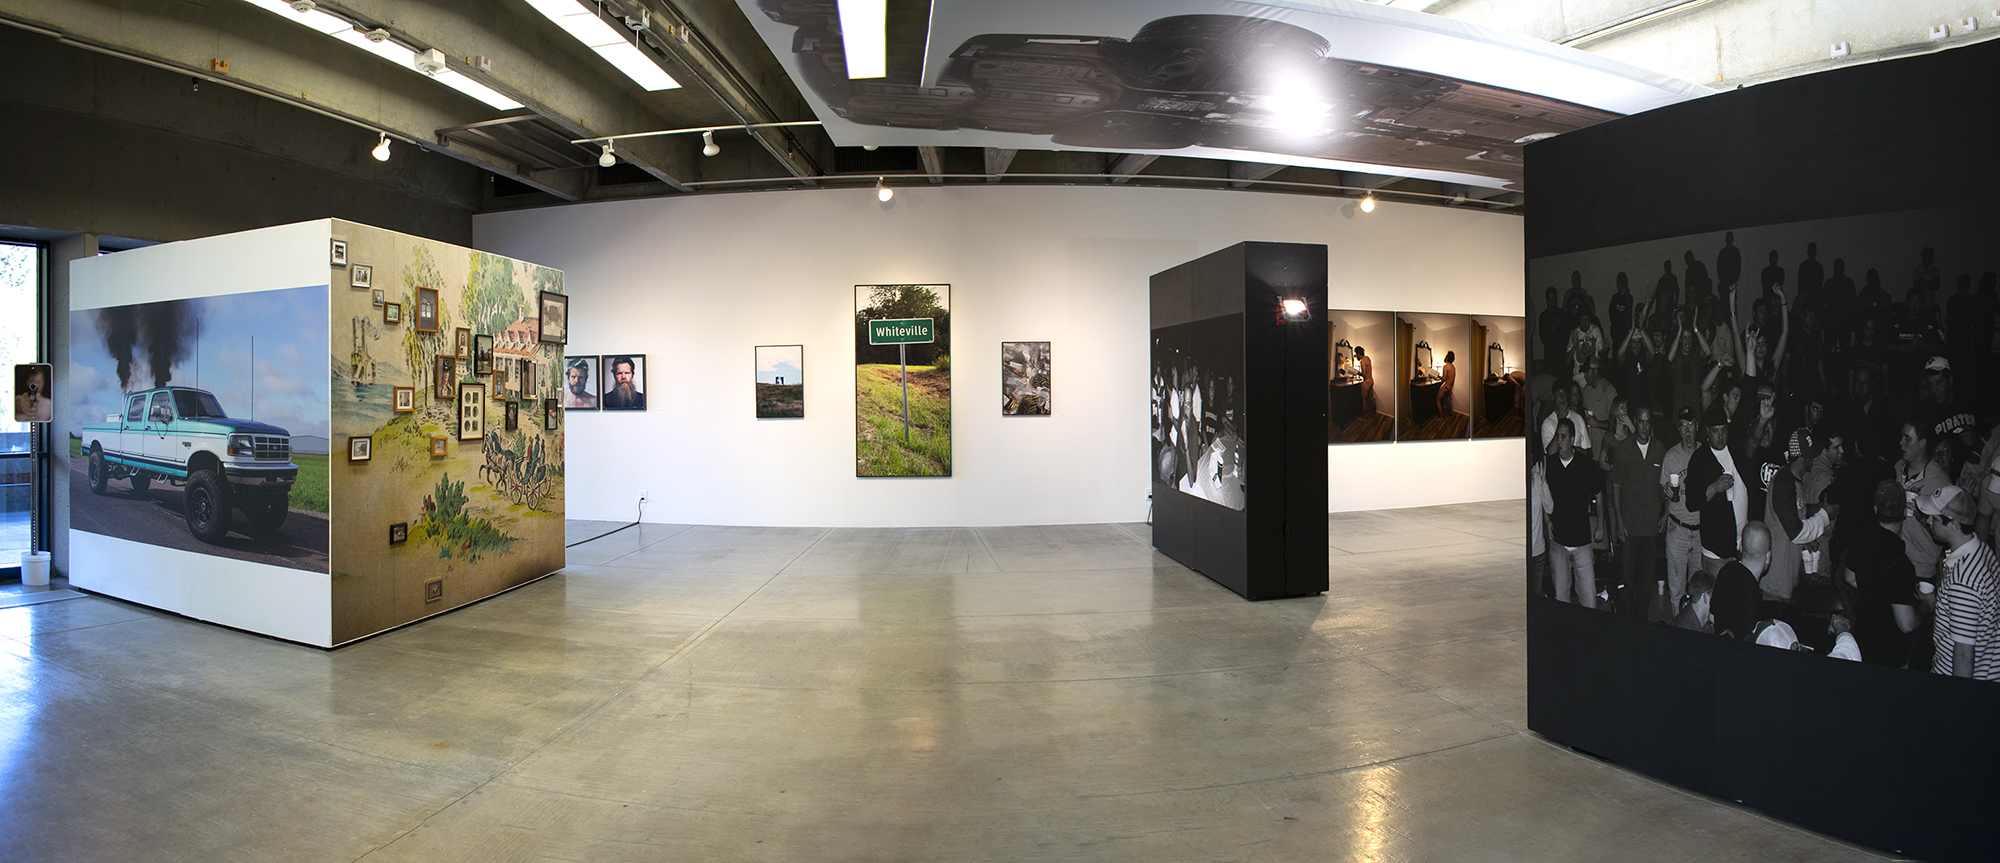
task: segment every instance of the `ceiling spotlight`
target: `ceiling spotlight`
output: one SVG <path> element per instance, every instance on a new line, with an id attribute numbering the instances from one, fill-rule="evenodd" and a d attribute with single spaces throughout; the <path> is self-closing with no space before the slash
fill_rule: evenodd
<path id="1" fill-rule="evenodd" d="M 877 150 L 879 145 L 863 145 L 862 150 L 872 152 Z"/>
<path id="2" fill-rule="evenodd" d="M 876 188 L 878 200 L 882 202 L 888 202 L 894 197 L 894 190 L 886 185 L 884 178 L 878 178 L 878 182 Z"/>
<path id="3" fill-rule="evenodd" d="M 614 150 L 614 143 L 612 139 L 606 139 L 604 144 L 603 151 L 598 161 L 599 166 L 603 168 L 608 168 L 613 167 L 617 162 Z"/>
<path id="4" fill-rule="evenodd" d="M 386 133 L 381 133 L 380 138 L 377 145 L 371 150 L 371 154 L 376 160 L 384 162 L 388 161 L 390 157 L 390 140 Z"/>
<path id="5" fill-rule="evenodd" d="M 707 157 L 712 157 L 718 155 L 722 150 L 713 138 L 713 131 L 703 131 L 702 136 L 704 143 L 702 150 L 703 155 Z"/>
<path id="6" fill-rule="evenodd" d="M 1359 206 L 1364 213 L 1372 213 L 1376 205 L 1372 194 L 1364 197 Z"/>
<path id="7" fill-rule="evenodd" d="M 1278 319 L 1280 323 L 1299 323 L 1307 321 L 1311 318 L 1309 306 L 1303 299 L 1280 299 L 1278 310 Z"/>

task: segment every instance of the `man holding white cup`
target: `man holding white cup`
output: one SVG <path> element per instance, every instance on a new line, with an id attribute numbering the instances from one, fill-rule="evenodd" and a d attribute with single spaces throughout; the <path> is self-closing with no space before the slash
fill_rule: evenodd
<path id="1" fill-rule="evenodd" d="M 1664 541 L 1667 565 L 1667 583 L 1671 608 L 1678 609 L 1692 572 L 1700 566 L 1700 516 L 1698 504 L 1690 508 L 1691 499 L 1685 487 L 1688 465 L 1697 448 L 1699 430 L 1696 411 L 1690 406 L 1679 410 L 1677 425 L 1679 442 L 1664 454 L 1659 481 L 1666 503 L 1667 522 Z"/>

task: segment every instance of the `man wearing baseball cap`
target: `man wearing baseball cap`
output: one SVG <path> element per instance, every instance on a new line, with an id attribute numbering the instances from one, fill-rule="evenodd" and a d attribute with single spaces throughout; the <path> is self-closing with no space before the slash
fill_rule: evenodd
<path id="1" fill-rule="evenodd" d="M 1933 672 L 1985 680 L 2000 680 L 2000 559 L 1973 535 L 1974 506 L 1969 496 L 1956 486 L 1946 486 L 1918 499 L 1917 506 L 1923 520 L 1941 547 L 1949 549 L 1941 562 L 1934 635 L 1935 654 Z"/>
<path id="2" fill-rule="evenodd" d="M 1830 524 L 1829 514 L 1817 501 L 1802 497 L 1801 488 L 1808 469 L 1822 451 L 1808 428 L 1799 427 L 1787 438 L 1786 465 L 1772 476 L 1762 520 L 1773 529 L 1773 555 L 1769 570 L 1760 583 L 1764 601 L 1789 605 L 1803 568 L 1804 552 L 1815 546 Z"/>
<path id="3" fill-rule="evenodd" d="M 1933 356 L 1926 363 L 1916 402 L 1911 411 L 1911 421 L 1930 429 L 1932 440 L 1949 440 L 1953 443 L 1954 463 L 1942 466 L 1948 476 L 1955 476 L 1961 463 L 1979 453 L 1981 428 L 1978 408 L 1956 391 L 1951 363 L 1944 356 Z"/>
<path id="4" fill-rule="evenodd" d="M 1704 417 L 1708 446 L 1696 450 L 1688 466 L 1687 492 L 1694 497 L 1690 507 L 1699 506 L 1702 568 L 1712 573 L 1719 572 L 1724 562 L 1737 557 L 1739 536 L 1742 526 L 1748 522 L 1748 487 L 1729 447 L 1731 420 L 1720 403 L 1710 406 Z"/>

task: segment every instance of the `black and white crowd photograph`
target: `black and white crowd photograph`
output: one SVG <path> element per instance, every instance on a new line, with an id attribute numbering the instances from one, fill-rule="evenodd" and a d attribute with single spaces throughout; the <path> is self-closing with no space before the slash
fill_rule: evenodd
<path id="1" fill-rule="evenodd" d="M 1530 260 L 1528 334 L 1529 594 L 1652 622 L 1821 656 L 1986 680 L 2000 680 L 2000 558 L 1995 558 L 1995 505 L 2000 502 L 2000 415 L 1995 408 L 1995 317 L 2000 308 L 2000 209 L 1983 207 L 1881 214 L 1727 230 Z"/>
<path id="2" fill-rule="evenodd" d="M 1153 332 L 1153 363 L 1151 384 L 1153 461 L 1156 481 L 1185 493 L 1240 511 L 1245 507 L 1242 374 L 1243 366 L 1242 315 L 1234 315 L 1162 328 Z"/>

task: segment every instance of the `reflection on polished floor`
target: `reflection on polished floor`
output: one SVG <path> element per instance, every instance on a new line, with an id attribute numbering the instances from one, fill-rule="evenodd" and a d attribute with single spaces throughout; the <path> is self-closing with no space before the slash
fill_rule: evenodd
<path id="1" fill-rule="evenodd" d="M 869 530 L 638 525 L 574 547 L 567 571 L 498 598 L 333 652 L 293 646 L 93 597 L 0 610 L 0 860 L 484 861 L 545 860 L 1493 860 L 1876 859 L 1875 855 L 1655 782 L 1554 745 L 1525 730 L 1521 502 L 1332 515 L 1333 589 L 1324 597 L 1250 604 L 1151 551 L 1145 525 Z M 572 522 L 573 541 L 617 526 Z"/>

